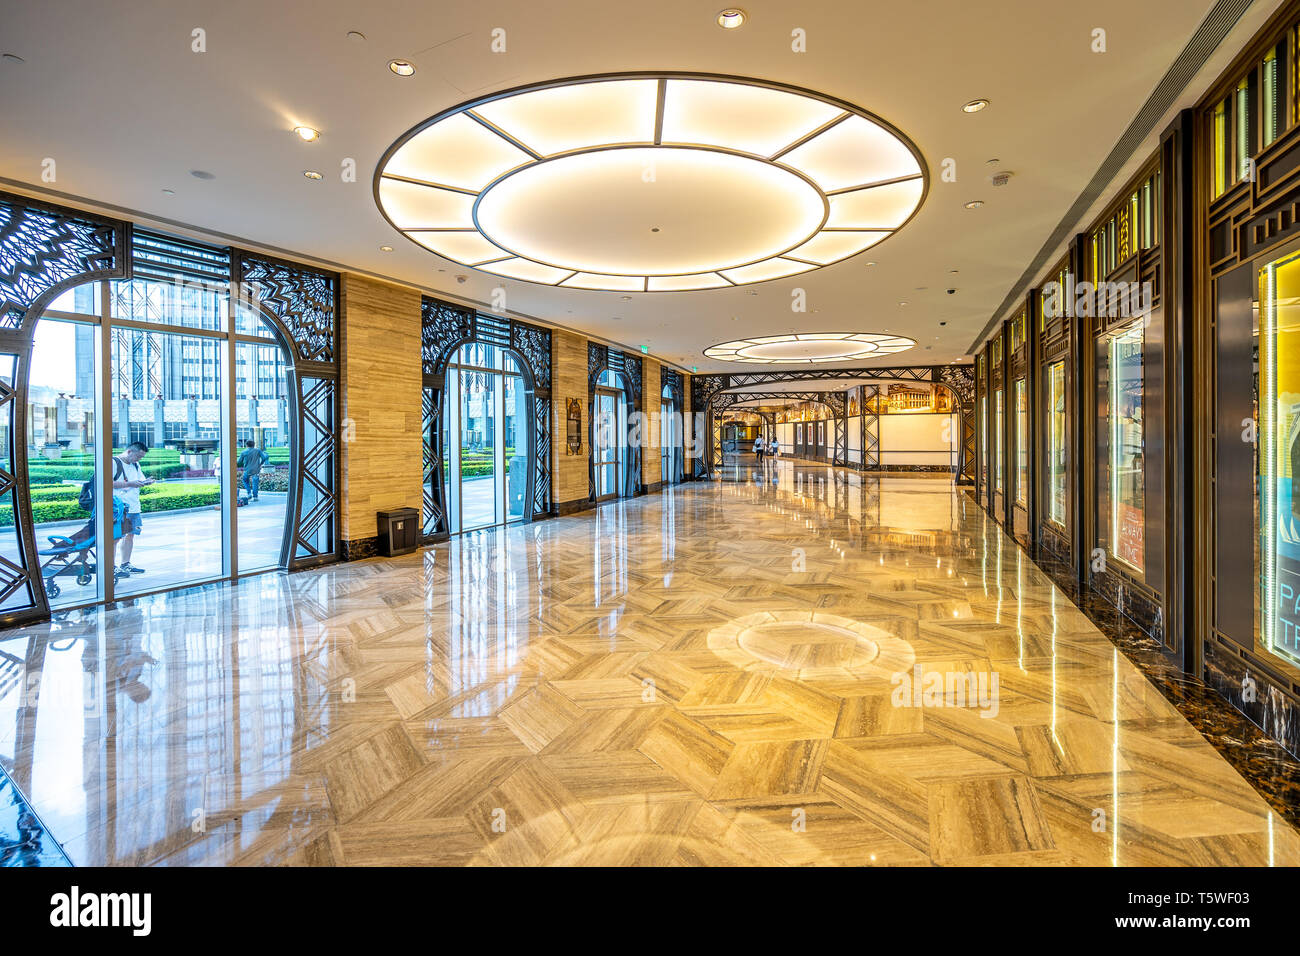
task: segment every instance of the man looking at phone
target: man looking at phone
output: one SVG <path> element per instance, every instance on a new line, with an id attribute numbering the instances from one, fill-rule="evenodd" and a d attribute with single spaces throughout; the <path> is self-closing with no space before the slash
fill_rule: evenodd
<path id="1" fill-rule="evenodd" d="M 130 442 L 124 454 L 113 458 L 114 475 L 113 485 L 115 497 L 123 501 L 127 508 L 122 525 L 122 537 L 117 544 L 120 562 L 114 576 L 122 577 L 132 574 L 143 574 L 144 570 L 130 563 L 134 536 L 142 532 L 142 523 L 140 496 L 140 489 L 154 483 L 154 479 L 145 477 L 139 463 L 149 449 L 142 441 Z"/>

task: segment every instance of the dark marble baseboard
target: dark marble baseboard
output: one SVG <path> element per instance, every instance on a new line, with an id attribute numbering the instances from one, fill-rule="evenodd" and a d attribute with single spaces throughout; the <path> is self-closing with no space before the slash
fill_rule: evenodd
<path id="1" fill-rule="evenodd" d="M 0 766 L 0 867 L 71 867 L 71 862 L 5 771 Z"/>
<path id="2" fill-rule="evenodd" d="M 343 558 L 347 561 L 360 560 L 379 556 L 379 536 L 369 537 L 342 541 Z"/>
<path id="3" fill-rule="evenodd" d="M 596 504 L 588 498 L 583 498 L 565 502 L 558 502 L 556 506 L 556 512 L 558 516 L 567 516 L 594 509 Z"/>
<path id="4" fill-rule="evenodd" d="M 1300 755 L 1300 704 L 1290 692 L 1290 682 L 1284 675 L 1272 673 L 1248 652 L 1212 638 L 1206 642 L 1204 653 L 1206 682 L 1268 736 L 1293 755 Z"/>
<path id="5" fill-rule="evenodd" d="M 646 484 L 645 488 L 645 494 L 655 494 L 661 492 L 664 485 L 663 481 L 657 481 Z"/>

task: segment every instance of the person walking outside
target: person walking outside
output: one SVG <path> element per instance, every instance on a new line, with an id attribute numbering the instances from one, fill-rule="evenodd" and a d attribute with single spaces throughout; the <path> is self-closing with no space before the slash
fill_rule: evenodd
<path id="1" fill-rule="evenodd" d="M 258 501 L 261 468 L 269 462 L 269 458 L 261 449 L 257 448 L 254 441 L 250 439 L 245 441 L 245 449 L 240 455 L 237 461 L 237 467 L 242 469 L 241 484 L 249 496 L 249 502 Z"/>
<path id="2" fill-rule="evenodd" d="M 154 479 L 145 477 L 139 463 L 149 449 L 143 442 L 135 441 L 129 444 L 124 454 L 113 458 L 114 476 L 113 485 L 115 497 L 120 498 L 126 507 L 122 525 L 122 536 L 116 545 L 120 561 L 114 577 L 123 577 L 133 574 L 141 574 L 145 571 L 131 563 L 134 537 L 142 532 L 142 522 L 140 498 L 140 489 L 154 483 Z"/>

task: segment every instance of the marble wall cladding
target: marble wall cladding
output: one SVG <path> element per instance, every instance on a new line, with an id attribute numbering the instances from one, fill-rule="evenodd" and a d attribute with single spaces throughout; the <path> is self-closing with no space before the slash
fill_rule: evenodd
<path id="1" fill-rule="evenodd" d="M 557 512 L 563 514 L 577 502 L 587 500 L 590 490 L 589 462 L 588 405 L 589 400 L 586 338 L 575 333 L 557 329 L 552 331 L 552 411 L 556 418 L 553 433 L 553 501 L 557 502 Z M 577 399 L 581 408 L 581 452 L 575 455 L 569 453 L 567 442 L 567 407 L 569 399 Z"/>
<path id="2" fill-rule="evenodd" d="M 341 420 L 351 424 L 342 447 L 343 488 L 341 498 L 341 533 L 347 551 L 348 542 L 377 535 L 376 512 L 401 507 L 422 507 L 421 311 L 419 291 L 347 273 L 342 281 Z"/>
<path id="3" fill-rule="evenodd" d="M 643 356 L 643 408 L 645 416 L 641 439 L 643 460 L 642 473 L 642 481 L 650 491 L 649 485 L 660 483 L 661 463 L 660 434 L 662 426 L 660 418 L 662 384 L 661 383 L 661 364 L 653 358 Z"/>

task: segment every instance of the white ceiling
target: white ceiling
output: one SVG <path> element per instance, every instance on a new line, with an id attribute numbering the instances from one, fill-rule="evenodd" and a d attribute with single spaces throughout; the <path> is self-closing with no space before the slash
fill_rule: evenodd
<path id="1" fill-rule="evenodd" d="M 1206 13 L 1211 0 L 1006 1 L 996 5 L 947 0 L 925 3 L 744 2 L 751 20 L 737 31 L 718 29 L 711 5 L 682 0 L 637 5 L 578 0 L 543 3 L 303 0 L 182 0 L 104 4 L 102 0 L 0 1 L 0 51 L 22 55 L 26 63 L 0 62 L 5 134 L 0 139 L 0 177 L 354 268 L 487 304 L 502 285 L 509 310 L 633 346 L 648 345 L 651 354 L 701 371 L 746 370 L 702 357 L 703 348 L 724 340 L 794 331 L 894 331 L 917 338 L 916 349 L 862 365 L 937 364 L 958 359 L 1053 229 Z M 631 70 L 684 70 L 752 76 L 805 87 L 853 102 L 897 126 L 918 146 L 930 166 L 931 192 L 916 218 L 903 231 L 863 255 L 806 275 L 736 289 L 635 295 L 549 288 L 487 275 L 440 259 L 404 240 L 377 212 L 370 185 L 378 158 L 405 130 L 441 110 L 492 91 L 559 77 Z M 386 69 L 395 56 L 412 60 L 418 72 L 405 80 Z M 290 131 L 298 123 L 321 129 L 320 142 L 304 145 Z M 1107 29 L 1107 53 L 1091 53 L 1092 29 Z M 992 101 L 980 114 L 961 113 L 960 105 L 979 96 Z M 791 312 L 791 289 L 806 289 L 807 313 Z M 1014 172 L 1010 185 L 995 190 L 988 180 L 996 169 Z M 491 53 L 493 28 L 505 29 L 506 53 Z M 791 30 L 805 31 L 807 53 L 791 52 Z M 956 160 L 957 182 L 939 179 L 944 158 Z M 55 159 L 57 181 L 41 183 L 44 159 Z M 356 182 L 340 181 L 341 163 L 355 159 Z M 194 29 L 206 31 L 206 53 L 191 52 Z M 325 173 L 320 183 L 303 178 L 305 168 Z M 216 174 L 206 182 L 188 175 L 195 168 Z M 962 208 L 972 198 L 986 201 L 978 211 Z M 346 39 L 350 29 L 366 34 L 363 43 Z"/>

